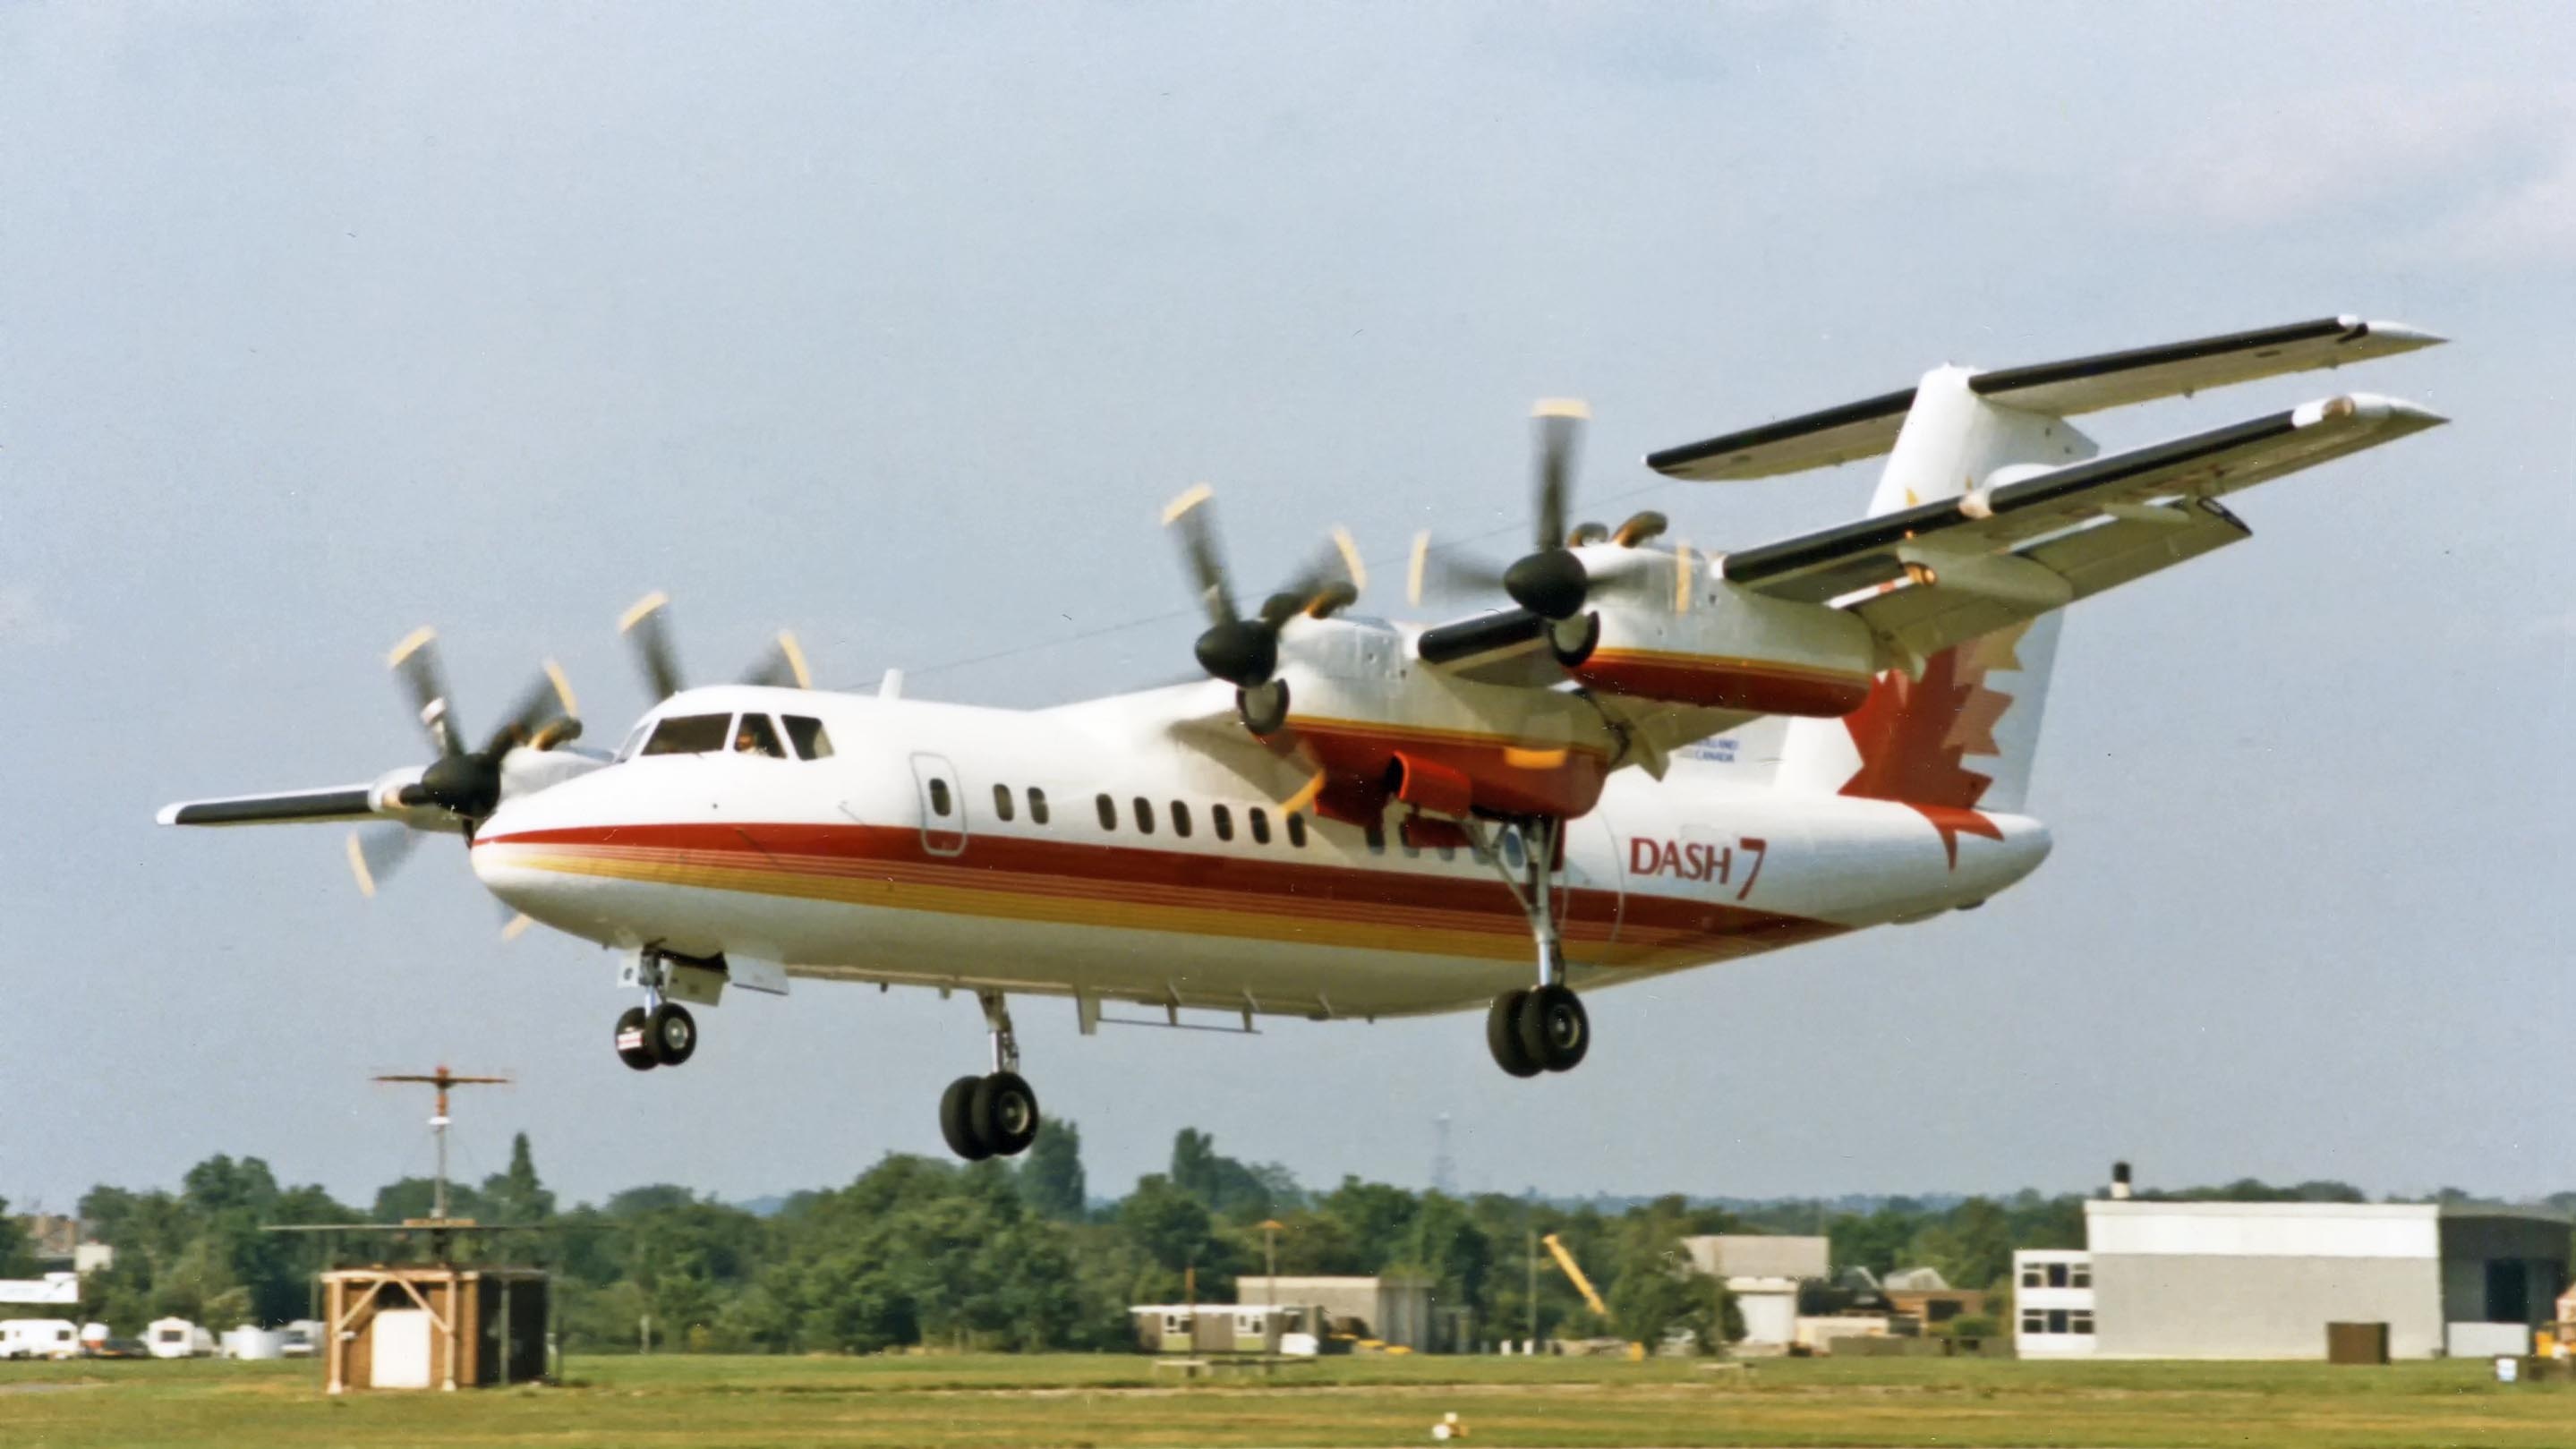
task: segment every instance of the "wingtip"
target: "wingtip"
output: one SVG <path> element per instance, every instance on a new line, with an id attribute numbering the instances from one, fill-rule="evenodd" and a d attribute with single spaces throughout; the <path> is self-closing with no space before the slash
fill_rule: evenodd
<path id="1" fill-rule="evenodd" d="M 2396 344 L 2401 351 L 2447 344 L 2451 338 L 2397 322 L 2377 320 L 2357 321 L 2357 327 L 2371 337 Z"/>
<path id="2" fill-rule="evenodd" d="M 161 807 L 155 814 L 156 823 L 163 826 L 173 826 L 179 823 L 179 814 L 183 807 L 183 803 L 173 803 Z"/>

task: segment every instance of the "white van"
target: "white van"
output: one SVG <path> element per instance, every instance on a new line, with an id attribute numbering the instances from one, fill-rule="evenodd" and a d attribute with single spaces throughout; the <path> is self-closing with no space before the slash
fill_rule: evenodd
<path id="1" fill-rule="evenodd" d="M 80 1354 L 79 1326 L 66 1319 L 14 1319 L 0 1322 L 0 1359 L 66 1359 Z"/>

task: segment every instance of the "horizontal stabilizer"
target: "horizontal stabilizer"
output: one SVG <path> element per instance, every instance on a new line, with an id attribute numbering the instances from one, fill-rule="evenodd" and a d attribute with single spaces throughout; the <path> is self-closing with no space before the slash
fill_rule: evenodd
<path id="1" fill-rule="evenodd" d="M 378 819 L 372 786 L 358 785 L 331 789 L 220 798 L 178 803 L 163 807 L 156 815 L 162 825 L 218 826 L 305 823 Z"/>
<path id="2" fill-rule="evenodd" d="M 2342 316 L 2283 326 L 1975 374 L 1968 383 L 1974 392 L 2000 405 L 2048 415 L 2067 416 L 2199 392 L 2205 389 L 2388 356 L 2438 344 L 2442 338 L 2403 325 Z M 1887 452 L 1893 445 L 1916 393 L 1906 390 L 1651 454 L 1647 465 L 1670 476 L 1705 481 L 1750 479 L 1826 467 Z"/>

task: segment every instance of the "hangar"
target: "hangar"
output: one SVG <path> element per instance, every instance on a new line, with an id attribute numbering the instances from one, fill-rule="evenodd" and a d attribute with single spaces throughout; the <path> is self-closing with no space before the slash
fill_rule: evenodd
<path id="1" fill-rule="evenodd" d="M 2490 1205 L 2152 1201 L 2117 1197 L 2085 1203 L 2086 1250 L 2028 1250 L 2015 1253 L 2016 1347 L 2024 1356 L 2316 1359 L 2326 1357 L 2328 1323 L 2385 1323 L 2391 1358 L 2530 1352 L 2531 1328 L 2551 1320 L 2553 1300 L 2568 1278 L 2570 1220 L 2547 1210 Z"/>

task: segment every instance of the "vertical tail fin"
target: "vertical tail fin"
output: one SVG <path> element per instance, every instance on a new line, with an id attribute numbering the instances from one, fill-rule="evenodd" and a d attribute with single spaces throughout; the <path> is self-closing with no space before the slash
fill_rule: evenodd
<path id="1" fill-rule="evenodd" d="M 1980 811 L 2019 812 L 2024 806 L 2061 619 L 2053 613 L 1970 641 L 1929 658 L 1920 675 L 1883 672 L 1860 708 L 1838 719 L 1799 719 L 1789 722 L 1776 782 L 1783 788 L 1903 802 L 1931 817 L 1955 852 L 1955 833 L 1992 833 Z M 2020 464 L 2059 465 L 2093 456 L 2093 443 L 2061 418 L 1999 406 L 1968 388 L 1969 370 L 1944 367 L 1925 375 L 1868 510 L 1873 517 L 1977 488 L 1999 469 Z"/>

